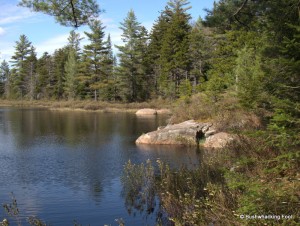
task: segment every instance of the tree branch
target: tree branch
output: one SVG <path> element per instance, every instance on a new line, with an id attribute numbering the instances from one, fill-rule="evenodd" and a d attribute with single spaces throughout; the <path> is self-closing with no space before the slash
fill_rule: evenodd
<path id="1" fill-rule="evenodd" d="M 241 11 L 246 5 L 248 1 L 249 0 L 244 0 L 243 4 L 242 2 L 241 8 L 240 6 L 237 11 L 233 14 L 233 16 L 237 22 L 246 27 L 249 29 L 248 25 L 247 25 L 239 20 L 238 15 Z"/>
<path id="2" fill-rule="evenodd" d="M 77 19 L 74 5 L 72 0 L 70 0 L 70 3 L 72 8 L 72 12 L 75 23 L 75 28 L 78 28 L 78 26 L 79 28 Z"/>

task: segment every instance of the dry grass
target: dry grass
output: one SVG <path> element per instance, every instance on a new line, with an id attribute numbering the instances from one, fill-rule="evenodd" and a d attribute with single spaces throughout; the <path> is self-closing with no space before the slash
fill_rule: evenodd
<path id="1" fill-rule="evenodd" d="M 113 112 L 120 111 L 133 112 L 139 109 L 144 108 L 154 108 L 158 109 L 163 108 L 170 108 L 170 103 L 161 99 L 156 100 L 152 100 L 149 102 L 142 102 L 140 103 L 136 102 L 132 103 L 110 102 L 97 101 L 85 100 L 73 100 L 67 101 L 63 100 L 59 101 L 47 100 L 32 100 L 34 101 L 26 100 L 0 100 L 0 106 L 5 106 L 26 107 L 47 108 L 55 110 L 77 110 L 98 111 Z"/>
<path id="2" fill-rule="evenodd" d="M 220 131 L 245 130 L 253 130 L 260 129 L 264 127 L 262 120 L 264 116 L 255 112 L 251 112 L 241 107 L 237 98 L 230 94 L 224 94 L 222 98 L 217 102 L 212 101 L 206 94 L 202 93 L 195 95 L 188 99 L 180 100 L 178 101 L 177 106 L 173 108 L 173 116 L 171 119 L 171 123 L 177 123 L 188 120 L 193 119 L 197 121 L 204 122 L 208 121 L 213 122 L 216 129 Z"/>

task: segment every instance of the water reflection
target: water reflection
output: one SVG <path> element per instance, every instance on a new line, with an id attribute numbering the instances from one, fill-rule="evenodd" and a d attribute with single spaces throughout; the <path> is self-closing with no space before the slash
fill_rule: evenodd
<path id="1" fill-rule="evenodd" d="M 114 219 L 122 217 L 128 225 L 153 225 L 155 221 L 155 216 L 146 219 L 139 215 L 128 215 L 123 199 L 120 195 L 122 188 L 119 180 L 124 165 L 129 159 L 134 163 L 140 163 L 150 159 L 155 162 L 158 158 L 169 163 L 175 168 L 183 164 L 197 164 L 197 155 L 194 149 L 188 149 L 180 147 L 156 146 L 135 146 L 135 140 L 140 134 L 148 132 L 166 124 L 166 117 L 138 117 L 134 114 L 124 113 L 103 113 L 89 112 L 51 111 L 43 109 L 0 108 L 0 180 L 6 182 L 0 184 L 0 204 L 8 201 L 10 192 L 14 192 L 24 216 L 37 215 L 53 225 L 71 225 L 74 219 L 81 223 L 94 225 L 115 224 Z M 1 208 L 0 217 L 4 214 Z"/>
<path id="2" fill-rule="evenodd" d="M 179 145 L 156 145 L 138 144 L 137 147 L 138 147 L 138 151 L 140 151 L 142 155 L 149 159 L 151 158 L 162 159 L 168 163 L 171 168 L 177 168 L 181 166 L 182 165 L 187 166 L 187 168 L 193 168 L 198 166 L 199 164 L 199 156 L 200 150 L 194 147 L 183 146 Z"/>

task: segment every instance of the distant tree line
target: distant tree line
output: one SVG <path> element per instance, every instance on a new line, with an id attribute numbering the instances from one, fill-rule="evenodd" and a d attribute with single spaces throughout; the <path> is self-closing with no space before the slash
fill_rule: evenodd
<path id="1" fill-rule="evenodd" d="M 191 15 L 187 12 L 190 8 L 188 0 L 170 0 L 166 5 L 155 22 L 150 33 L 137 19 L 133 10 L 129 12 L 121 25 L 123 45 L 115 46 L 119 51 L 116 57 L 113 53 L 110 36 L 105 34 L 103 25 L 100 20 L 94 19 L 88 21 L 90 31 L 85 33 L 89 42 L 81 50 L 80 45 L 81 37 L 75 31 L 71 31 L 68 39 L 69 44 L 50 55 L 45 53 L 37 59 L 35 48 L 25 35 L 21 35 L 15 46 L 15 52 L 11 60 L 11 69 L 6 61 L 2 61 L 0 71 L 0 95 L 6 98 L 17 99 L 87 99 L 130 102 L 143 101 L 158 97 L 173 99 L 181 97 L 186 97 L 198 92 L 207 92 L 216 102 L 222 97 L 222 93 L 229 91 L 235 92 L 245 107 L 254 108 L 261 106 L 278 109 L 279 112 L 287 110 L 284 106 L 292 106 L 288 111 L 295 109 L 295 103 L 299 104 L 300 90 L 299 83 L 300 61 L 300 51 L 299 0 L 277 0 L 273 1 L 253 0 L 246 1 L 242 0 L 233 1 L 229 0 L 222 0 L 215 2 L 212 10 L 207 10 L 207 17 L 203 20 L 199 18 L 196 22 L 191 22 Z M 286 117 L 297 113 L 286 112 Z"/>

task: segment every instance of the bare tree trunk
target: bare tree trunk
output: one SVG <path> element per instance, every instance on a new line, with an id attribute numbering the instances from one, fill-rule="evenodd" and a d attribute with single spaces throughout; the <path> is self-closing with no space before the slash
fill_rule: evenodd
<path id="1" fill-rule="evenodd" d="M 97 90 L 94 90 L 94 101 L 97 101 Z"/>

